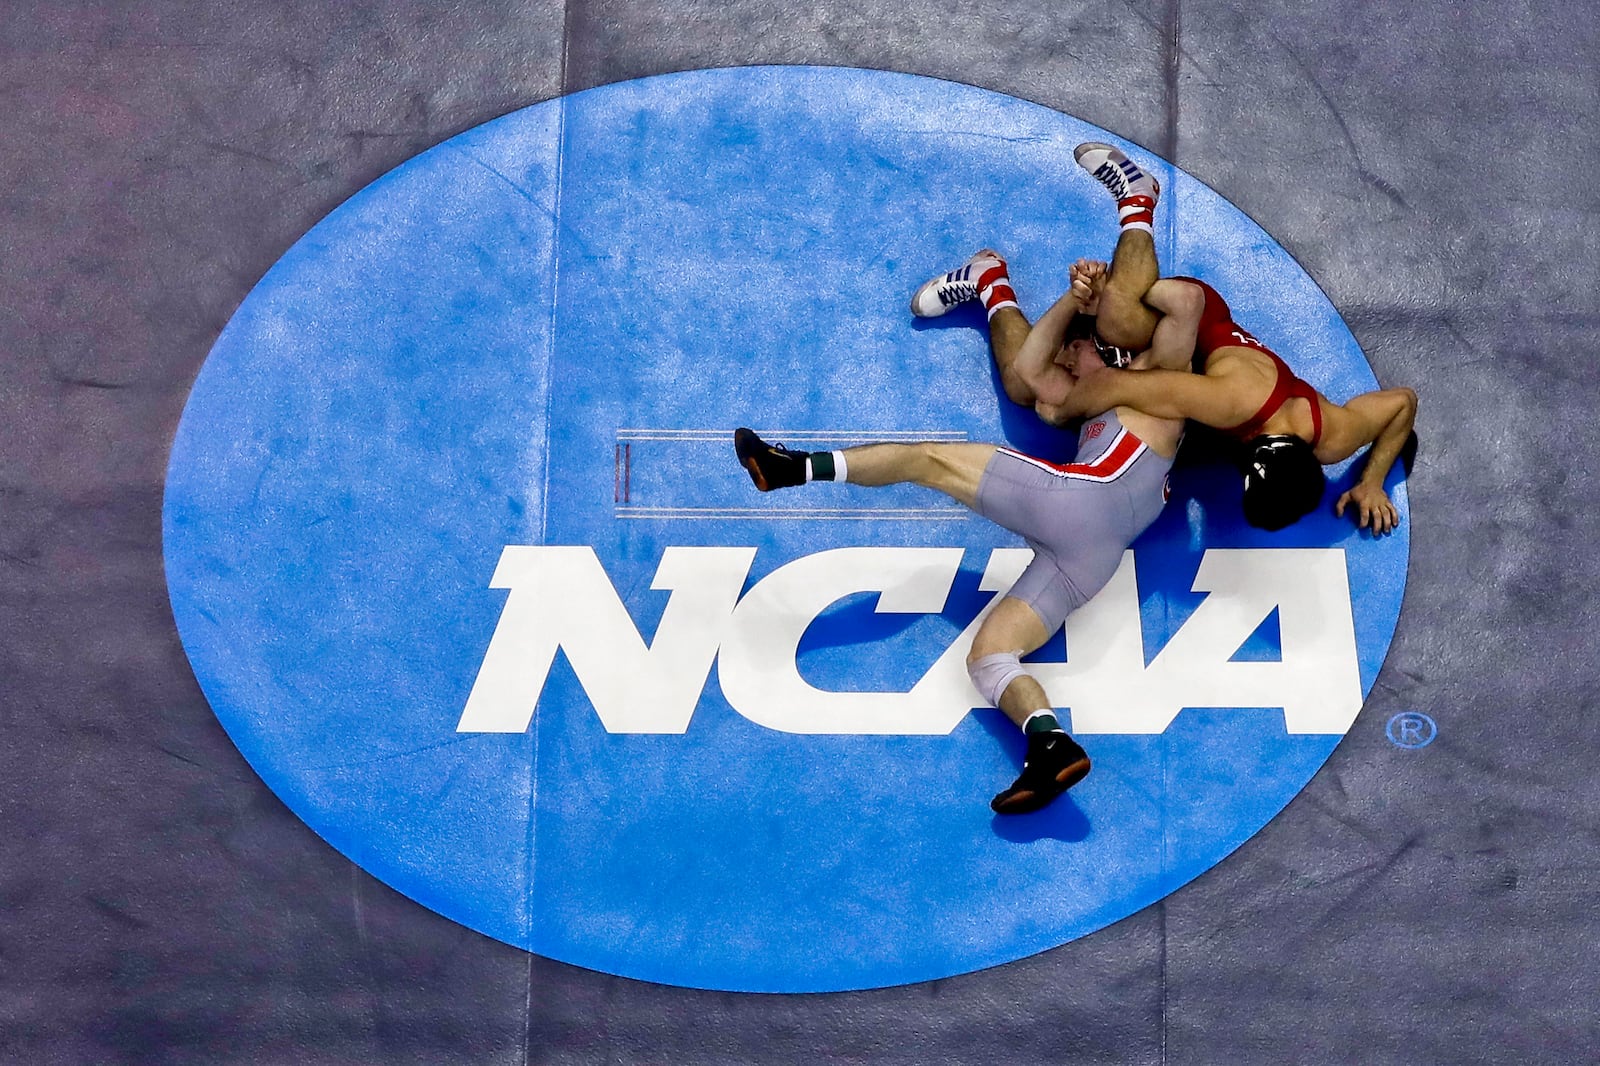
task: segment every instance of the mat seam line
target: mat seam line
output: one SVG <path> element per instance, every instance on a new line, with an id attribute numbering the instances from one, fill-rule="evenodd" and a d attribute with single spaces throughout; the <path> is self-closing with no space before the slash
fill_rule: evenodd
<path id="1" fill-rule="evenodd" d="M 572 4 L 563 3 L 562 42 L 558 88 L 556 154 L 551 217 L 550 264 L 550 306 L 546 336 L 544 378 L 545 384 L 539 542 L 544 543 L 547 538 L 551 457 L 551 414 L 559 300 L 561 218 L 566 155 L 566 132 L 568 113 L 568 80 L 570 61 Z M 531 950 L 536 869 L 536 817 L 538 786 L 539 728 L 536 713 L 530 725 L 531 743 L 526 840 L 527 889 L 524 903 L 526 918 L 524 937 L 526 952 L 523 1051 L 524 1066 L 531 1063 L 531 1040 L 534 954 Z"/>
<path id="2" fill-rule="evenodd" d="M 1182 0 L 1166 0 L 1164 7 L 1164 28 L 1162 48 L 1165 124 L 1162 156 L 1175 171 L 1178 167 L 1181 54 L 1180 48 Z M 1159 906 L 1160 926 L 1160 1063 L 1167 1066 L 1169 1054 L 1170 1012 L 1168 920 L 1167 898 L 1164 894 Z M 1163 881 L 1167 877 L 1169 838 L 1166 797 L 1162 796 L 1162 853 Z M 1168 209 L 1163 228 L 1170 257 L 1176 252 L 1177 230 L 1174 211 Z M 1167 769 L 1163 765 L 1163 779 L 1165 783 Z M 1167 761 L 1163 751 L 1163 764 Z"/>

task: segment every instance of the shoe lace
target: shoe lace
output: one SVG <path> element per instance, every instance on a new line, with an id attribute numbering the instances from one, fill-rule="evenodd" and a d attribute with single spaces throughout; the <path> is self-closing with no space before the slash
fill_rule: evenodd
<path id="1" fill-rule="evenodd" d="M 1126 195 L 1129 187 L 1129 180 L 1123 170 L 1108 159 L 1103 163 L 1091 175 L 1108 189 L 1114 196 L 1120 199 Z"/>
<path id="2" fill-rule="evenodd" d="M 949 281 L 937 288 L 937 293 L 943 305 L 948 306 L 975 298 L 977 294 L 977 286 L 975 282 L 969 281 Z"/>

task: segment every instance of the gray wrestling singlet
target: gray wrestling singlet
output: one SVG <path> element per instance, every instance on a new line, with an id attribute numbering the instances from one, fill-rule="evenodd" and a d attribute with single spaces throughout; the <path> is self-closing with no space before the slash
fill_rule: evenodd
<path id="1" fill-rule="evenodd" d="M 1086 421 L 1081 431 L 1077 456 L 1071 464 L 1056 464 L 1001 447 L 989 462 L 980 481 L 976 501 L 978 513 L 1024 538 L 1036 556 L 1007 594 L 1028 603 L 1053 632 L 1069 614 L 1092 598 L 1113 577 L 1125 550 L 1158 516 L 1168 497 L 1167 476 L 1174 460 L 1159 455 L 1121 424 L 1114 410 Z"/>

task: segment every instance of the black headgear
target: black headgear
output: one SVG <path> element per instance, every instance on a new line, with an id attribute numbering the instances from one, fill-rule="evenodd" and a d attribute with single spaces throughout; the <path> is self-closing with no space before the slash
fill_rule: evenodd
<path id="1" fill-rule="evenodd" d="M 1243 464 L 1244 482 L 1243 510 L 1250 525 L 1271 531 L 1282 529 L 1314 510 L 1321 501 L 1326 485 L 1325 474 L 1310 445 L 1299 437 L 1284 435 L 1260 435 L 1247 442 Z"/>
<path id="2" fill-rule="evenodd" d="M 1125 368 L 1131 363 L 1136 353 L 1130 349 L 1109 344 L 1103 340 L 1096 334 L 1093 339 L 1096 350 L 1102 360 L 1108 367 Z"/>

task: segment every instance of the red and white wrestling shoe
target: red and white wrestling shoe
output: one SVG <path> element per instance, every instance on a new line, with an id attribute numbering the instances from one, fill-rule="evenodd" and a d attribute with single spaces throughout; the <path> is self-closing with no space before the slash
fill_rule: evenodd
<path id="1" fill-rule="evenodd" d="M 941 316 L 960 304 L 980 298 L 990 316 L 1003 306 L 1016 306 L 1014 293 L 1010 285 L 1007 264 L 993 249 L 982 249 L 955 270 L 938 276 L 923 284 L 911 298 L 912 315 L 925 318 Z"/>
<path id="2" fill-rule="evenodd" d="M 1160 183 L 1115 146 L 1097 142 L 1087 142 L 1077 146 L 1074 152 L 1076 162 L 1109 190 L 1119 202 L 1138 196 L 1149 197 L 1152 209 L 1159 198 Z"/>

